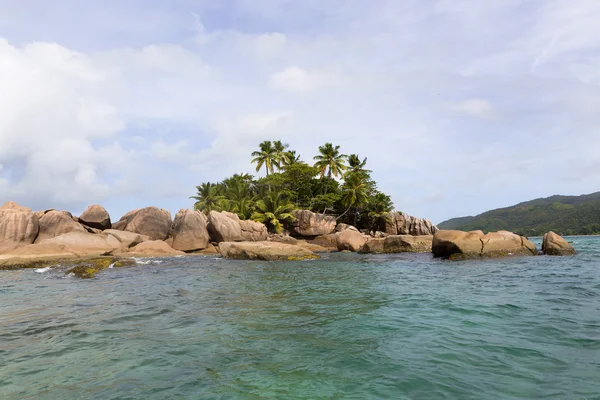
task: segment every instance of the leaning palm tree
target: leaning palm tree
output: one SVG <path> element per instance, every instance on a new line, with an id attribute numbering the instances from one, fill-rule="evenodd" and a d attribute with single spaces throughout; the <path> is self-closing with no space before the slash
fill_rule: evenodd
<path id="1" fill-rule="evenodd" d="M 279 171 L 285 165 L 287 164 L 287 154 L 286 149 L 289 148 L 289 144 L 284 144 L 279 140 L 273 142 L 273 147 L 275 151 L 274 160 L 274 164 Z"/>
<path id="2" fill-rule="evenodd" d="M 295 208 L 293 203 L 289 202 L 287 198 L 283 197 L 281 192 L 271 191 L 265 193 L 264 198 L 258 201 L 255 206 L 256 210 L 252 215 L 251 219 L 258 222 L 264 223 L 271 232 L 280 233 L 283 231 L 283 222 L 294 222 L 296 219 L 291 212 Z"/>
<path id="3" fill-rule="evenodd" d="M 199 210 L 207 214 L 212 210 L 219 211 L 222 209 L 221 205 L 224 198 L 221 194 L 219 190 L 219 186 L 220 185 L 208 182 L 206 182 L 197 187 L 197 195 L 189 197 L 192 199 L 195 199 L 194 209 Z"/>
<path id="4" fill-rule="evenodd" d="M 253 163 L 257 163 L 256 171 L 258 172 L 264 164 L 265 168 L 267 177 L 271 173 L 273 173 L 273 168 L 276 163 L 276 150 L 273 145 L 271 141 L 263 141 L 259 146 L 259 151 L 255 151 L 251 153 L 251 156 L 254 157 L 251 162 Z"/>
<path id="5" fill-rule="evenodd" d="M 353 174 L 348 174 L 345 179 L 342 189 L 342 196 L 341 201 L 344 206 L 347 207 L 346 211 L 336 219 L 340 219 L 349 212 L 351 208 L 357 208 L 368 202 L 369 198 L 369 183 L 365 174 L 357 173 Z M 356 223 L 358 212 L 355 212 L 354 224 L 356 225 Z"/>
<path id="6" fill-rule="evenodd" d="M 325 143 L 325 145 L 319 147 L 320 154 L 314 157 L 315 162 L 314 167 L 320 171 L 321 179 L 327 173 L 328 178 L 332 178 L 332 175 L 336 177 L 341 174 L 347 168 L 344 161 L 347 156 L 339 153 L 340 145 L 334 147 L 331 143 Z"/>

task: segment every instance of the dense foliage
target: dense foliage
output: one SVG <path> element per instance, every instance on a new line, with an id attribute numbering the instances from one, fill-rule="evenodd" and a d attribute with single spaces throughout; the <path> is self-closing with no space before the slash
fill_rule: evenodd
<path id="1" fill-rule="evenodd" d="M 393 208 L 393 204 L 389 196 L 378 190 L 369 170 L 365 169 L 367 158 L 361 160 L 357 154 L 347 156 L 340 151 L 340 147 L 327 143 L 318 148 L 318 154 L 313 157 L 314 165 L 306 164 L 294 150 L 288 150 L 289 145 L 278 141 L 265 141 L 259 144 L 259 149 L 251 154 L 257 172 L 264 171 L 266 176 L 258 178 L 248 174 L 236 174 L 218 183 L 205 182 L 197 187 L 197 195 L 190 197 L 196 200 L 194 207 L 208 214 L 211 210 L 235 212 L 241 219 L 250 219 L 265 223 L 271 232 L 280 232 L 285 224 L 293 221 L 292 209 L 304 209 L 337 216 L 339 222 L 349 223 L 359 228 L 372 230 L 383 229 L 388 214 Z"/>
<path id="2" fill-rule="evenodd" d="M 487 231 L 507 230 L 520 233 L 527 236 L 538 236 L 550 231 L 563 235 L 581 235 L 600 234 L 600 192 L 579 196 L 555 196 L 526 202 L 510 207 L 489 211 L 474 217 L 465 217 L 448 220 L 438 225 L 439 229 L 479 230 Z"/>

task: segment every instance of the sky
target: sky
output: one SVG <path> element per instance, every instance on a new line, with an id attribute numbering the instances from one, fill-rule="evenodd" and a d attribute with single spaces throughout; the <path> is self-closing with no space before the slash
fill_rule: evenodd
<path id="1" fill-rule="evenodd" d="M 115 220 L 131 209 L 153 205 L 172 211 L 192 207 L 196 184 L 219 181 L 234 173 L 255 173 L 250 154 L 262 140 L 284 140 L 309 163 L 325 141 L 341 145 L 343 153 L 365 156 L 381 191 L 390 195 L 399 211 L 438 222 L 555 194 L 575 195 L 600 191 L 600 3 L 596 0 L 197 0 L 0 0 L 0 202 L 12 200 L 36 210 L 55 208 L 79 214 L 90 204 L 103 204 Z"/>

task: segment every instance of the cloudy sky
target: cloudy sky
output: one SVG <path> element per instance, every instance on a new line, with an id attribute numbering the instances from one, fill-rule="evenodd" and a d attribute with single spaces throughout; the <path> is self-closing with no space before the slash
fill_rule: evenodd
<path id="1" fill-rule="evenodd" d="M 342 145 L 343 151 L 365 156 L 381 189 L 391 195 L 398 209 L 436 222 L 553 194 L 579 194 L 600 191 L 600 2 L 596 0 L 143 0 L 0 0 L 0 201 L 15 200 L 34 209 L 57 208 L 79 213 L 90 203 L 104 204 L 115 220 L 128 210 L 152 204 L 172 211 L 191 206 L 196 184 L 218 180 L 237 172 L 253 172 L 249 155 L 263 139 L 282 139 L 309 161 L 326 140 Z"/>

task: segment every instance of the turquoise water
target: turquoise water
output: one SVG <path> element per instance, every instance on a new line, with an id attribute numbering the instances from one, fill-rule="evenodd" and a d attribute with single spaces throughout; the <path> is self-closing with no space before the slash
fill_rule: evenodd
<path id="1" fill-rule="evenodd" d="M 63 270 L 37 271 L 0 271 L 0 399 L 348 399 L 600 399 L 600 238 L 569 238 L 580 253 L 572 258 L 531 257 L 489 261 L 453 262 L 433 260 L 430 255 L 377 255 L 335 254 L 319 261 L 270 263 L 201 258 L 180 258 L 157 260 L 133 268 L 105 270 L 89 282 L 64 276 Z"/>

